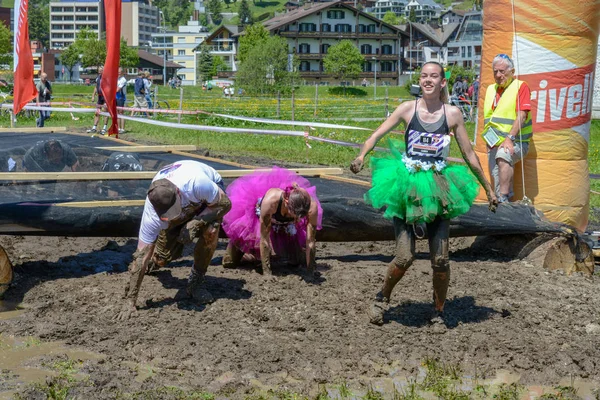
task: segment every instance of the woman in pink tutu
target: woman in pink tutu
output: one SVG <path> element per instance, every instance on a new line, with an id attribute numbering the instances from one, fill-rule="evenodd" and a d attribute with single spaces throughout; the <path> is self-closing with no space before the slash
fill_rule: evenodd
<path id="1" fill-rule="evenodd" d="M 316 230 L 321 229 L 322 209 L 316 195 L 316 188 L 306 179 L 287 169 L 274 167 L 269 171 L 260 171 L 238 178 L 226 188 L 233 207 L 224 217 L 223 228 L 230 240 L 223 262 L 223 266 L 230 267 L 238 265 L 242 260 L 253 261 L 260 257 L 264 276 L 272 276 L 271 255 L 286 259 L 288 263 L 298 265 L 305 259 L 309 276 L 315 276 L 315 242 Z"/>

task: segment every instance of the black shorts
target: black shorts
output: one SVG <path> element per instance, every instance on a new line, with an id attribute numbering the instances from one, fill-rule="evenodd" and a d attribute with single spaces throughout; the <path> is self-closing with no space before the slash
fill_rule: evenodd
<path id="1" fill-rule="evenodd" d="M 106 102 L 105 103 L 105 99 L 104 97 L 99 95 L 98 97 L 97 104 L 99 106 L 101 106 L 105 104 Z"/>
<path id="2" fill-rule="evenodd" d="M 125 105 L 125 99 L 116 99 L 116 105 L 119 107 L 124 107 Z"/>

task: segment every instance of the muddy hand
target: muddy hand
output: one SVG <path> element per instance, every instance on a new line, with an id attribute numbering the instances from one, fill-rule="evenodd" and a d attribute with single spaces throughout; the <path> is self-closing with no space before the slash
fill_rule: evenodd
<path id="1" fill-rule="evenodd" d="M 498 201 L 496 195 L 493 193 L 489 194 L 488 193 L 488 198 L 489 206 L 488 206 L 490 211 L 495 213 L 497 209 L 498 205 Z"/>
<path id="2" fill-rule="evenodd" d="M 134 304 L 133 306 L 128 300 L 123 306 L 120 312 L 116 315 L 114 319 L 117 321 L 125 321 L 129 319 L 138 312 L 136 308 Z"/>
<path id="3" fill-rule="evenodd" d="M 359 172 L 363 169 L 364 163 L 362 159 L 358 157 L 356 159 L 352 161 L 350 165 L 350 169 L 353 173 L 357 174 Z"/>

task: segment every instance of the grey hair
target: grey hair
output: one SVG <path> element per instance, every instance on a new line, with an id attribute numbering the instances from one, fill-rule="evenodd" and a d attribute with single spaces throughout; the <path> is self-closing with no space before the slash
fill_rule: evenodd
<path id="1" fill-rule="evenodd" d="M 497 62 L 501 62 L 501 61 L 505 62 L 510 69 L 514 69 L 514 64 L 512 60 L 508 55 L 504 54 L 499 54 L 495 56 L 492 62 L 492 68 Z"/>

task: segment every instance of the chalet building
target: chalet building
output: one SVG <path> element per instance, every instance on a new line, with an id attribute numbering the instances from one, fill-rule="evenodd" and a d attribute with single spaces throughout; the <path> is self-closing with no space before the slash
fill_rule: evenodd
<path id="1" fill-rule="evenodd" d="M 336 84 L 340 83 L 337 77 L 327 75 L 324 71 L 323 62 L 329 48 L 343 40 L 350 40 L 360 51 L 364 58 L 363 71 L 354 85 L 365 79 L 372 81 L 376 75 L 378 84 L 398 85 L 403 56 L 402 39 L 408 39 L 407 34 L 397 27 L 388 24 L 341 1 L 322 3 L 308 3 L 287 13 L 266 21 L 264 25 L 271 33 L 287 39 L 291 53 L 295 53 L 300 62 L 299 69 L 300 77 L 307 82 L 314 82 L 322 84 Z"/>

